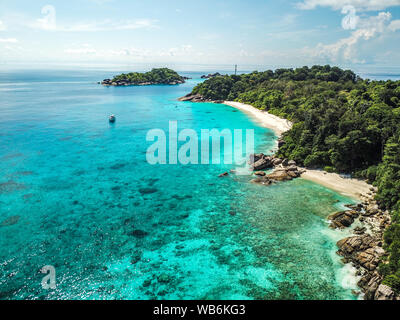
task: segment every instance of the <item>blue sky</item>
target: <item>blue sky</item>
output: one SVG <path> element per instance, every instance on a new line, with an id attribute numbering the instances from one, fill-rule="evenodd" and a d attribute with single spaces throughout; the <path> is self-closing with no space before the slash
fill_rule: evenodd
<path id="1" fill-rule="evenodd" d="M 233 1 L 207 0 L 198 1 L 164 0 L 71 0 L 67 1 L 51 0 L 0 0 L 0 64 L 21 63 L 78 63 L 106 64 L 111 63 L 127 64 L 208 65 L 227 65 L 231 64 L 269 66 L 297 66 L 328 63 L 343 66 L 361 65 L 400 66 L 400 0 L 283 0 L 271 1 L 265 0 Z"/>

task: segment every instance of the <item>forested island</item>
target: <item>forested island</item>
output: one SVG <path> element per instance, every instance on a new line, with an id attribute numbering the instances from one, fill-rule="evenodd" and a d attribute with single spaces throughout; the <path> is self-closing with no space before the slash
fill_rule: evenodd
<path id="1" fill-rule="evenodd" d="M 166 68 L 155 68 L 150 71 L 145 73 L 133 72 L 125 74 L 125 73 L 116 76 L 112 79 L 107 79 L 103 80 L 101 84 L 107 86 L 119 86 L 142 85 L 152 85 L 156 84 L 175 85 L 184 83 L 187 78 L 179 75 L 178 73 L 173 70 Z"/>
<path id="2" fill-rule="evenodd" d="M 400 293 L 400 81 L 372 81 L 360 78 L 353 71 L 327 66 L 304 67 L 295 69 L 278 69 L 274 71 L 254 72 L 249 74 L 213 77 L 196 86 L 191 93 L 181 100 L 186 101 L 235 101 L 250 104 L 255 107 L 293 122 L 292 129 L 283 134 L 277 156 L 294 160 L 298 164 L 308 168 L 322 168 L 329 172 L 346 173 L 358 178 L 364 179 L 378 188 L 375 199 L 381 210 L 390 210 L 392 220 L 385 232 L 383 247 L 386 251 L 377 269 L 383 279 L 382 283 L 390 287 L 398 294 Z"/>

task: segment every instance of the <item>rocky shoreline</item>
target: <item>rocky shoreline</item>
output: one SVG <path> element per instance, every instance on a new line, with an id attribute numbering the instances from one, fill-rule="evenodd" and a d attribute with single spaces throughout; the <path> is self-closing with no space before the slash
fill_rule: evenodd
<path id="1" fill-rule="evenodd" d="M 165 83 L 166 82 L 148 82 L 134 83 L 127 81 L 114 81 L 110 79 L 105 79 L 101 82 L 98 84 L 102 84 L 104 86 L 139 86 L 156 85 L 160 84 L 171 85 L 176 85 L 185 83 L 185 80 L 190 79 L 184 76 L 182 80 L 177 80 Z"/>
<path id="2" fill-rule="evenodd" d="M 250 156 L 249 164 L 257 177 L 250 182 L 265 185 L 270 185 L 275 182 L 292 180 L 292 179 L 300 177 L 303 172 L 303 169 L 298 168 L 295 161 L 291 160 L 278 158 L 274 156 L 267 156 L 261 153 L 262 154 L 255 154 Z M 275 169 L 272 173 L 268 174 L 264 171 L 260 170 L 271 169 Z"/>
<path id="3" fill-rule="evenodd" d="M 395 294 L 393 290 L 382 283 L 382 277 L 378 271 L 378 266 L 381 260 L 386 254 L 383 248 L 383 238 L 384 232 L 391 222 L 390 212 L 381 210 L 374 199 L 377 191 L 375 187 L 371 187 L 370 191 L 366 194 L 361 195 L 362 202 L 357 205 L 345 205 L 350 209 L 331 214 L 327 219 L 330 223 L 330 227 L 334 229 L 342 229 L 351 227 L 356 221 L 358 226 L 353 229 L 354 236 L 348 237 L 337 242 L 338 249 L 337 254 L 343 257 L 342 263 L 351 263 L 357 270 L 356 275 L 361 277 L 357 284 L 360 288 L 363 295 L 365 300 L 400 300 L 400 296 Z M 267 156 L 261 153 L 250 156 L 249 163 L 256 177 L 250 181 L 254 183 L 267 186 L 277 182 L 291 180 L 300 177 L 305 172 L 304 168 L 297 167 L 296 162 L 292 160 L 284 159 L 273 156 Z M 268 174 L 264 171 L 266 169 L 273 169 L 272 173 Z"/>
<path id="4" fill-rule="evenodd" d="M 343 229 L 351 226 L 353 223 L 358 222 L 359 226 L 355 227 L 353 230 L 354 235 L 338 241 L 337 245 L 339 249 L 337 253 L 343 257 L 343 263 L 351 263 L 357 270 L 356 275 L 361 277 L 357 284 L 361 289 L 365 300 L 400 300 L 400 296 L 396 294 L 389 286 L 382 284 L 382 277 L 378 271 L 378 266 L 382 258 L 387 255 L 383 247 L 383 240 L 384 232 L 391 222 L 390 212 L 381 210 L 374 199 L 377 189 L 372 187 L 369 194 L 364 195 L 364 201 L 356 206 L 349 205 L 349 210 L 332 214 L 328 218 L 331 222 L 330 227 Z"/>
<path id="5" fill-rule="evenodd" d="M 327 218 L 330 223 L 330 227 L 334 229 L 342 229 L 351 227 L 355 222 L 359 225 L 353 229 L 354 235 L 341 240 L 337 242 L 338 249 L 337 254 L 343 257 L 342 263 L 351 263 L 357 270 L 356 274 L 360 279 L 357 284 L 361 291 L 355 294 L 363 294 L 364 300 L 400 300 L 400 295 L 396 294 L 389 286 L 382 284 L 382 277 L 378 271 L 378 266 L 382 258 L 388 254 L 383 250 L 384 235 L 384 231 L 390 226 L 391 220 L 390 212 L 381 210 L 375 200 L 377 189 L 372 186 L 369 191 L 358 194 L 362 202 L 357 205 L 347 205 L 349 210 L 333 213 Z M 287 159 L 282 159 L 275 156 L 268 156 L 261 153 L 251 155 L 249 161 L 250 166 L 254 173 L 255 177 L 250 181 L 253 183 L 268 186 L 276 182 L 292 180 L 299 177 L 308 170 L 298 167 L 295 161 Z M 198 94 L 191 94 L 191 93 L 179 99 L 181 101 L 203 102 L 224 103 L 221 101 L 209 100 Z M 285 142 L 279 138 L 278 143 L 279 149 Z M 273 169 L 273 173 L 267 174 L 264 170 Z M 227 171 L 219 176 L 222 177 L 228 175 Z"/>
<path id="6" fill-rule="evenodd" d="M 178 101 L 183 101 L 198 102 L 202 102 L 219 103 L 223 103 L 223 100 L 217 100 L 207 99 L 203 97 L 203 96 L 199 94 L 194 94 L 190 93 L 178 99 Z"/>

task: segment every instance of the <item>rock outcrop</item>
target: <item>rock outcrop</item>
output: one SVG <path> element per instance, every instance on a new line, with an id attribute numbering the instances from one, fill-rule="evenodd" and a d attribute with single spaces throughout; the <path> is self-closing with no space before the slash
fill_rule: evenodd
<path id="1" fill-rule="evenodd" d="M 257 171 L 253 173 L 257 176 L 266 176 L 266 173 L 263 171 Z"/>
<path id="2" fill-rule="evenodd" d="M 207 102 L 207 101 L 204 97 L 199 94 L 193 94 L 192 93 L 185 95 L 185 96 L 178 99 L 179 101 L 183 101 L 200 102 Z"/>
<path id="3" fill-rule="evenodd" d="M 338 254 L 342 256 L 347 260 L 353 262 L 356 266 L 360 266 L 364 267 L 367 271 L 374 271 L 377 267 L 379 263 L 380 259 L 384 255 L 384 250 L 380 247 L 378 245 L 377 239 L 368 234 L 363 234 L 365 235 L 351 237 L 340 240 L 337 244 L 339 248 Z"/>
<path id="4" fill-rule="evenodd" d="M 180 101 L 200 102 L 220 103 L 222 103 L 225 101 L 221 100 L 217 100 L 207 99 L 203 97 L 203 96 L 199 94 L 194 94 L 190 93 L 186 95 L 185 96 L 178 99 Z"/>
<path id="5" fill-rule="evenodd" d="M 356 205 L 348 205 L 349 210 L 332 214 L 328 218 L 331 222 L 331 227 L 336 228 L 343 228 L 348 227 L 358 218 L 362 225 L 354 228 L 354 236 L 348 237 L 337 242 L 338 250 L 338 254 L 343 257 L 343 262 L 348 263 L 352 263 L 357 270 L 357 275 L 361 276 L 358 285 L 364 294 L 364 299 L 369 300 L 399 300 L 400 296 L 396 294 L 390 287 L 382 284 L 382 277 L 378 271 L 378 266 L 382 259 L 387 254 L 382 247 L 383 243 L 383 234 L 386 228 L 391 224 L 390 212 L 381 210 L 374 199 L 375 189 L 368 194 L 363 196 L 363 203 Z"/>
<path id="6" fill-rule="evenodd" d="M 300 176 L 303 171 L 297 167 L 295 161 L 290 161 L 286 159 L 281 159 L 274 156 L 267 156 L 261 153 L 259 154 L 254 154 L 250 155 L 249 163 L 254 173 L 257 177 L 250 182 L 265 185 L 270 185 L 275 182 L 291 180 Z M 264 170 L 266 169 L 274 169 L 273 172 L 268 174 L 260 170 Z"/>
<path id="7" fill-rule="evenodd" d="M 396 295 L 394 291 L 388 286 L 381 284 L 377 289 L 375 292 L 374 299 L 375 300 L 394 300 L 396 299 Z M 398 296 L 397 299 L 398 301 Z"/>
<path id="8" fill-rule="evenodd" d="M 343 229 L 344 228 L 351 226 L 352 224 L 355 220 L 360 214 L 358 211 L 354 210 L 348 210 L 346 211 L 337 212 L 335 213 L 330 215 L 327 219 L 331 221 L 330 227 L 334 229 L 337 228 Z"/>
<path id="9" fill-rule="evenodd" d="M 201 79 L 208 79 L 213 78 L 219 76 L 220 76 L 222 75 L 218 72 L 217 72 L 213 74 L 203 75 L 202 74 Z"/>

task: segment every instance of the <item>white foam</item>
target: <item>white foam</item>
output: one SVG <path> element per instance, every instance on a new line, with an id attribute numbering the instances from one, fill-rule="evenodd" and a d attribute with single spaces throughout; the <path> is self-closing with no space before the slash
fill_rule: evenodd
<path id="1" fill-rule="evenodd" d="M 360 292 L 358 296 L 358 300 L 362 300 L 363 299 L 363 295 L 360 291 L 360 289 L 357 285 L 358 281 L 360 280 L 361 276 L 357 276 L 356 273 L 357 269 L 351 264 L 345 264 L 343 267 L 338 270 L 337 275 L 337 280 L 340 286 L 341 285 L 344 289 L 349 290 L 353 290 L 356 292 Z"/>

